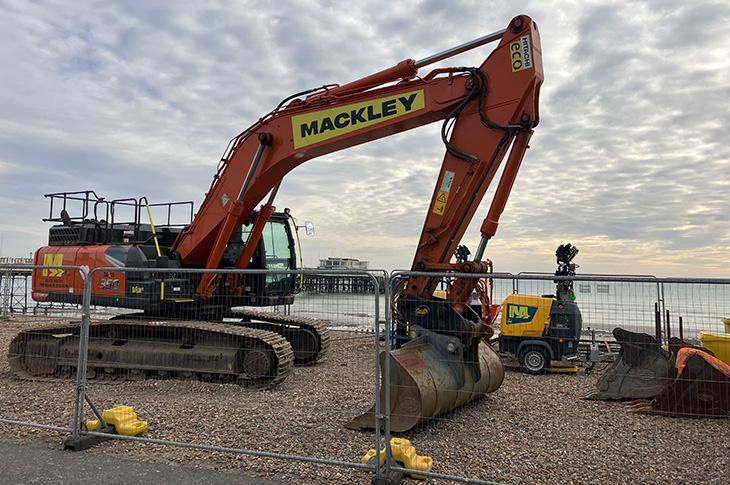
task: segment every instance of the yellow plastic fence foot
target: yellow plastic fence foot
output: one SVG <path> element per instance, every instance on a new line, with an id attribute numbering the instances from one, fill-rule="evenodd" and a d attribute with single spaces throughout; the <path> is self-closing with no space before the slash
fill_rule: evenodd
<path id="1" fill-rule="evenodd" d="M 415 449 L 411 444 L 409 440 L 400 438 L 392 438 L 390 442 L 394 460 L 402 464 L 406 468 L 410 470 L 426 472 L 430 472 L 433 465 L 433 459 L 426 456 L 418 456 Z M 362 459 L 362 464 L 368 464 L 377 454 L 376 450 L 371 449 Z M 385 448 L 380 451 L 380 466 L 384 466 L 386 454 Z M 413 473 L 409 473 L 410 477 L 416 479 L 425 479 L 425 477 Z"/>
<path id="2" fill-rule="evenodd" d="M 131 406 L 119 406 L 105 411 L 101 414 L 104 420 L 107 424 L 114 424 L 117 434 L 128 436 L 134 436 L 146 432 L 148 428 L 147 422 L 138 420 L 136 414 Z M 101 428 L 101 420 L 90 420 L 86 422 L 86 429 L 90 431 Z"/>

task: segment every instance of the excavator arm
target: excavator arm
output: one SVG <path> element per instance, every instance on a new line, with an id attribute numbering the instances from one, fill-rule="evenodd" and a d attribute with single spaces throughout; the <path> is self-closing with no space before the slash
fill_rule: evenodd
<path id="1" fill-rule="evenodd" d="M 244 255 L 258 243 L 262 218 L 272 210 L 275 195 L 284 176 L 296 167 L 313 158 L 444 119 L 442 136 L 447 149 L 425 222 L 413 265 L 413 270 L 426 271 L 450 269 L 479 271 L 481 265 L 450 264 L 450 259 L 506 154 L 512 149 L 488 216 L 482 226 L 482 243 L 475 259 L 478 264 L 485 242 L 493 235 L 534 126 L 539 122 L 538 99 L 543 76 L 540 40 L 536 25 L 528 16 L 514 17 L 506 29 L 419 61 L 406 60 L 393 67 L 342 86 L 330 85 L 290 98 L 231 141 L 204 201 L 192 223 L 182 231 L 172 247 L 185 266 L 218 267 L 225 247 L 235 230 L 255 213 L 259 220 L 247 241 L 236 267 L 245 268 L 248 260 Z M 479 68 L 437 68 L 423 77 L 418 76 L 418 68 L 497 39 L 500 43 Z M 433 291 L 432 280 L 415 276 L 408 282 L 407 293 L 427 299 Z M 197 290 L 204 296 L 210 296 L 215 289 L 215 277 L 207 274 Z M 256 214 L 256 207 L 268 194 L 269 198 Z"/>

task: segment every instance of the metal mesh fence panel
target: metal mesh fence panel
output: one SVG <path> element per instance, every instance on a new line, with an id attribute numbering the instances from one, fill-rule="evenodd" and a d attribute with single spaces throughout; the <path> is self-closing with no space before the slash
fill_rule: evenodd
<path id="1" fill-rule="evenodd" d="M 730 285 L 721 281 L 705 280 L 688 280 L 668 279 L 662 283 L 662 288 L 664 307 L 665 330 L 669 332 L 669 336 L 680 336 L 680 330 L 683 337 L 694 338 L 701 332 L 729 333 L 723 323 L 722 319 L 730 316 Z"/>
<path id="2" fill-rule="evenodd" d="M 8 308 L 2 321 L 3 348 L 12 353 L 11 339 L 31 326 L 41 341 L 49 341 L 41 329 L 54 326 L 50 338 L 67 342 L 66 363 L 39 381 L 13 377 L 9 359 L 2 359 L 2 429 L 11 440 L 56 447 L 72 435 L 76 407 L 90 430 L 104 411 L 134 412 L 130 430 L 145 421 L 146 432 L 103 442 L 104 452 L 135 459 L 227 470 L 243 470 L 298 483 L 371 483 L 374 476 L 360 462 L 367 452 L 391 442 L 389 470 L 410 473 L 405 462 L 417 466 L 432 461 L 431 480 L 511 483 L 576 481 L 683 480 L 690 476 L 718 482 L 727 459 L 722 448 L 705 445 L 723 434 L 728 420 L 704 417 L 727 417 L 728 389 L 724 364 L 729 281 L 587 276 L 575 277 L 568 299 L 580 310 L 581 330 L 574 354 L 568 349 L 569 305 L 554 307 L 557 286 L 553 275 L 457 275 L 468 281 L 478 278 L 476 299 L 470 293 L 454 303 L 470 324 L 452 316 L 453 305 L 420 300 L 402 291 L 409 273 L 381 279 L 363 272 L 216 272 L 215 291 L 208 302 L 196 301 L 197 288 L 181 284 L 202 279 L 204 272 L 113 269 L 96 271 L 87 277 L 92 291 L 108 299 L 91 299 L 84 308 L 80 299 L 29 306 L 44 309 L 30 314 Z M 89 314 L 87 372 L 82 395 L 77 390 L 80 325 L 85 312 Z M 242 299 L 248 285 L 261 284 L 275 290 L 264 301 Z M 437 275 L 437 297 L 448 298 L 454 294 L 454 275 Z M 521 336 L 509 331 L 537 316 L 542 332 Z M 79 437 L 109 438 L 103 433 L 80 428 Z M 694 348 L 705 344 L 720 362 L 708 359 Z M 674 338 L 681 336 L 687 348 L 679 360 Z M 560 359 L 537 341 L 549 346 L 565 344 Z M 554 324 L 564 333 L 546 339 L 545 328 Z M 111 298 L 123 284 L 126 300 L 119 304 Z M 485 319 L 493 324 L 493 336 L 476 325 Z M 49 358 L 36 359 L 35 369 L 46 369 Z M 108 422 L 121 427 L 120 416 L 112 414 Z M 644 391 L 644 395 L 622 396 L 630 389 Z M 516 345 L 501 341 L 504 335 L 515 337 Z M 374 400 L 376 389 L 384 387 L 381 400 Z M 383 381 L 377 378 L 381 366 L 385 371 Z M 588 400 L 596 392 L 609 395 Z"/>
<path id="3" fill-rule="evenodd" d="M 30 264 L 10 264 L 0 266 L 0 347 L 2 354 L 0 361 L 0 429 L 6 438 L 15 441 L 21 441 L 28 438 L 48 442 L 61 442 L 71 429 L 74 413 L 75 381 L 70 378 L 75 375 L 78 358 L 78 333 L 73 331 L 71 322 L 79 322 L 82 314 L 80 305 L 53 303 L 44 300 L 45 294 L 35 295 L 40 301 L 31 300 L 30 286 L 33 271 L 43 271 L 52 278 L 83 278 L 80 268 L 63 266 L 34 266 Z"/>
<path id="4" fill-rule="evenodd" d="M 711 341 L 719 348 L 728 336 L 722 319 L 728 317 L 728 280 L 683 280 L 646 277 L 584 276 L 569 278 L 572 285 L 563 302 L 557 296 L 560 278 L 553 275 L 483 275 L 478 290 L 490 300 L 478 306 L 462 296 L 460 301 L 449 294 L 458 288 L 455 277 L 470 280 L 476 275 L 424 275 L 440 282 L 434 296 L 453 299 L 449 308 L 402 293 L 394 295 L 394 322 L 402 341 L 393 345 L 392 372 L 387 381 L 391 398 L 389 420 L 395 432 L 399 422 L 411 427 L 403 432 L 422 455 L 434 458 L 434 470 L 455 480 L 477 480 L 504 483 L 555 483 L 566 480 L 622 481 L 650 476 L 647 467 L 650 462 L 654 479 L 676 479 L 689 472 L 711 482 L 720 476 L 706 471 L 707 467 L 724 459 L 703 444 L 690 443 L 699 425 L 704 436 L 722 433 L 727 421 L 705 418 L 730 417 L 730 370 L 727 363 L 695 348 Z M 489 348 L 498 355 L 504 377 L 495 390 L 476 386 L 476 359 L 468 357 L 465 349 L 474 330 L 448 323 L 450 307 L 469 318 L 470 306 L 489 311 L 495 333 L 489 340 Z M 577 320 L 580 324 L 571 347 L 571 324 Z M 479 370 L 492 376 L 499 372 L 483 364 Z M 431 336 L 429 331 L 448 335 L 446 339 Z M 678 343 L 680 319 L 684 341 Z M 395 279 L 422 274 L 406 272 Z M 686 443 L 679 449 L 673 444 Z"/>
<path id="5" fill-rule="evenodd" d="M 372 402 L 375 386 L 374 358 L 375 326 L 380 319 L 382 301 L 377 278 L 363 271 L 349 276 L 358 280 L 356 287 L 346 282 L 346 272 L 311 272 L 215 271 L 214 293 L 204 302 L 184 282 L 202 280 L 204 271 L 116 269 L 97 270 L 90 275 L 93 290 L 126 287 L 124 307 L 112 308 L 92 305 L 87 370 L 86 395 L 99 411 L 131 407 L 139 420 L 147 423 L 147 431 L 135 438 L 160 451 L 162 457 L 180 456 L 179 447 L 191 450 L 181 454 L 196 463 L 221 462 L 227 468 L 255 469 L 268 473 L 276 472 L 302 482 L 316 483 L 318 477 L 331 477 L 333 482 L 369 481 L 370 475 L 362 472 L 361 457 L 375 445 L 375 435 L 343 430 L 343 425 Z M 113 442 L 103 446 L 127 450 L 131 457 L 145 459 L 150 448 Z M 329 291 L 320 292 L 301 283 L 316 277 Z M 271 291 L 259 291 L 254 299 L 246 297 L 249 285 L 262 285 Z M 90 405 L 84 408 L 84 422 L 96 418 Z"/>

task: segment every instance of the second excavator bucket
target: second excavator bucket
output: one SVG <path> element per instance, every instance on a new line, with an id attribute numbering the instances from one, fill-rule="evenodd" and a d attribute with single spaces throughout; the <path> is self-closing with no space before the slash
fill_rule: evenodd
<path id="1" fill-rule="evenodd" d="M 643 400 L 632 404 L 633 410 L 638 413 L 653 414 L 680 417 L 707 418 L 730 417 L 730 366 L 707 352 L 696 348 L 681 348 L 676 355 L 676 378 L 659 394 L 651 401 Z"/>
<path id="2" fill-rule="evenodd" d="M 596 384 L 596 389 L 584 396 L 584 399 L 597 400 L 650 399 L 657 395 L 671 382 L 673 371 L 668 352 L 662 348 L 655 338 L 648 334 L 632 332 L 618 327 L 613 330 L 613 335 L 621 347 L 618 357 L 603 373 Z"/>
<path id="3" fill-rule="evenodd" d="M 419 336 L 405 344 L 401 348 L 390 353 L 390 429 L 394 432 L 403 432 L 432 418 L 446 413 L 499 388 L 504 378 L 504 370 L 498 354 L 484 341 L 476 341 L 469 347 L 464 347 L 459 339 L 428 331 L 420 327 L 414 326 Z M 374 404 L 370 410 L 348 422 L 345 426 L 351 429 L 372 429 L 376 427 Z M 385 389 L 381 387 L 380 400 L 381 409 L 385 410 Z M 380 356 L 381 368 L 384 373 L 385 351 Z"/>

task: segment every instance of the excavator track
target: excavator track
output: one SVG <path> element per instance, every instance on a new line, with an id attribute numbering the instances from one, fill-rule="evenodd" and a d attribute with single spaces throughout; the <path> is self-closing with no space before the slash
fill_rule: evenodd
<path id="1" fill-rule="evenodd" d="M 278 334 L 287 340 L 292 348 L 295 366 L 305 366 L 314 364 L 325 354 L 330 344 L 330 332 L 323 322 L 313 318 L 288 315 L 280 313 L 246 309 L 227 310 L 221 314 L 204 315 L 206 314 L 196 315 L 200 320 L 214 323 L 268 331 Z M 162 318 L 143 312 L 118 315 L 111 320 L 121 319 L 126 320 Z M 177 319 L 177 316 L 167 316 L 163 318 Z"/>
<path id="2" fill-rule="evenodd" d="M 226 318 L 241 319 L 241 323 L 231 323 L 233 324 L 277 333 L 285 338 L 291 344 L 294 355 L 294 366 L 304 366 L 313 364 L 325 354 L 330 345 L 330 330 L 320 321 L 313 318 L 288 315 L 277 313 L 243 309 L 230 312 Z"/>
<path id="3" fill-rule="evenodd" d="M 188 321 L 154 322 L 135 320 L 117 320 L 90 324 L 87 369 L 87 380 L 140 380 L 148 378 L 232 382 L 253 389 L 265 389 L 275 387 L 293 373 L 294 355 L 288 342 L 278 334 L 254 328 L 216 323 Z M 57 327 L 29 329 L 18 334 L 10 344 L 9 359 L 12 374 L 20 379 L 57 380 L 74 378 L 77 371 L 81 325 L 73 323 Z"/>

